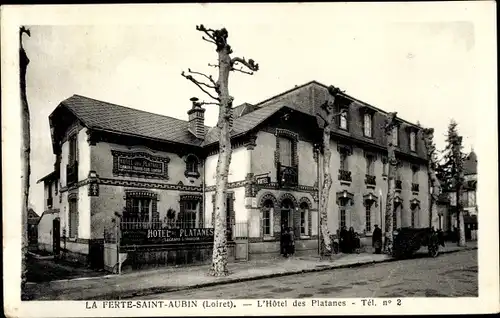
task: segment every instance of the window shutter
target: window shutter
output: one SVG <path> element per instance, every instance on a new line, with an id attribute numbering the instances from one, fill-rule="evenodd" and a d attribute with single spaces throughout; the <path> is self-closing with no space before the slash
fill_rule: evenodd
<path id="1" fill-rule="evenodd" d="M 185 207 L 186 202 L 184 201 L 180 201 L 179 204 L 180 211 L 177 222 L 178 226 L 182 228 L 184 225 Z"/>
<path id="2" fill-rule="evenodd" d="M 213 194 L 212 197 L 212 208 L 213 206 L 212 213 L 212 227 L 216 226 L 215 225 L 215 211 L 216 205 L 215 194 Z"/>

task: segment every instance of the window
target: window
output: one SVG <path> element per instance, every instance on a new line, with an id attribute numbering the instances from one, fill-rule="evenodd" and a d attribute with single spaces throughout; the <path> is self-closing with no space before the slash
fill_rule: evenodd
<path id="1" fill-rule="evenodd" d="M 364 116 L 364 136 L 367 137 L 372 137 L 372 118 L 371 114 L 367 113 L 365 113 Z"/>
<path id="2" fill-rule="evenodd" d="M 396 126 L 393 127 L 392 136 L 392 142 L 394 146 L 398 146 L 399 144 L 399 134 L 398 127 Z"/>
<path id="3" fill-rule="evenodd" d="M 416 151 L 416 133 L 413 131 L 411 131 L 410 134 L 410 150 L 412 151 Z"/>
<path id="4" fill-rule="evenodd" d="M 77 161 L 77 138 L 76 134 L 69 137 L 69 144 L 68 163 L 70 164 L 75 163 L 73 162 Z"/>
<path id="5" fill-rule="evenodd" d="M 366 224 L 365 226 L 366 232 L 371 232 L 371 203 L 367 202 L 365 206 L 365 220 Z"/>
<path id="6" fill-rule="evenodd" d="M 401 180 L 401 174 L 402 168 L 402 164 L 400 162 L 395 166 L 396 174 L 396 180 Z"/>
<path id="7" fill-rule="evenodd" d="M 132 205 L 131 210 L 129 215 L 130 217 L 139 219 L 141 221 L 145 222 L 149 222 L 150 218 L 151 203 L 151 199 L 147 198 L 132 198 Z"/>
<path id="8" fill-rule="evenodd" d="M 293 156 L 292 149 L 292 140 L 288 138 L 284 137 L 279 137 L 279 141 L 280 161 L 281 165 L 289 167 L 293 166 L 292 165 L 292 154 Z"/>
<path id="9" fill-rule="evenodd" d="M 182 202 L 182 206 L 183 210 L 181 211 L 182 215 L 182 222 L 181 227 L 184 228 L 197 228 L 198 220 L 198 203 L 197 201 L 193 201 L 189 200 L 191 201 L 184 201 Z"/>
<path id="10" fill-rule="evenodd" d="M 373 155 L 369 154 L 368 153 L 365 157 L 366 161 L 366 174 L 369 175 L 373 176 L 374 174 L 374 159 Z"/>
<path id="11" fill-rule="evenodd" d="M 346 200 L 340 200 L 339 212 L 340 218 L 340 227 L 342 228 L 347 226 L 346 223 Z"/>
<path id="12" fill-rule="evenodd" d="M 264 236 L 271 236 L 272 234 L 272 223 L 273 211 L 274 209 L 273 204 L 271 200 L 264 201 L 262 222 L 263 232 Z"/>
<path id="13" fill-rule="evenodd" d="M 383 157 L 382 159 L 383 167 L 383 175 L 386 176 L 388 175 L 388 161 L 387 157 Z"/>
<path id="14" fill-rule="evenodd" d="M 53 195 L 52 190 L 52 185 L 50 182 L 48 185 L 48 190 L 47 188 L 48 194 L 48 198 L 51 199 L 52 199 Z"/>
<path id="15" fill-rule="evenodd" d="M 187 174 L 192 175 L 198 174 L 198 161 L 196 157 L 191 155 L 186 158 L 186 170 Z"/>
<path id="16" fill-rule="evenodd" d="M 347 171 L 348 171 L 348 155 L 346 151 L 345 150 L 341 150 L 340 153 L 340 170 Z"/>
<path id="17" fill-rule="evenodd" d="M 347 112 L 345 111 L 346 112 L 342 112 L 339 117 L 340 117 L 340 120 L 339 125 L 340 129 L 346 130 L 348 129 L 347 124 Z"/>
<path id="18" fill-rule="evenodd" d="M 78 236 L 78 211 L 77 200 L 78 199 L 74 198 L 69 200 L 69 220 L 68 224 L 69 228 L 69 237 L 72 238 L 77 238 Z"/>
<path id="19" fill-rule="evenodd" d="M 468 191 L 463 191 L 461 194 L 461 202 L 460 202 L 463 207 L 467 207 L 469 206 L 468 197 Z"/>
<path id="20" fill-rule="evenodd" d="M 308 228 L 309 208 L 307 204 L 305 203 L 304 202 L 301 206 L 300 219 L 300 234 L 304 236 L 308 235 Z"/>
<path id="21" fill-rule="evenodd" d="M 476 192 L 474 191 L 468 191 L 468 202 L 469 206 L 475 206 L 476 204 Z"/>
<path id="22" fill-rule="evenodd" d="M 417 166 L 413 166 L 412 169 L 412 182 L 413 184 L 417 184 L 419 183 L 418 180 L 418 174 L 419 168 Z"/>

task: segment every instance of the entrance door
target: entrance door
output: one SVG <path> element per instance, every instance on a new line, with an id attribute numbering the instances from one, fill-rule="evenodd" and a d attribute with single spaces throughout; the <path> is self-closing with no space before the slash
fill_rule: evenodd
<path id="1" fill-rule="evenodd" d="M 53 236 L 53 252 L 56 257 L 59 256 L 60 252 L 60 222 L 59 218 L 57 218 L 53 220 L 53 228 L 52 232 Z"/>
<path id="2" fill-rule="evenodd" d="M 291 213 L 293 208 L 292 203 L 288 200 L 286 200 L 282 202 L 281 211 L 281 226 L 282 232 L 285 228 L 292 227 L 291 217 Z"/>

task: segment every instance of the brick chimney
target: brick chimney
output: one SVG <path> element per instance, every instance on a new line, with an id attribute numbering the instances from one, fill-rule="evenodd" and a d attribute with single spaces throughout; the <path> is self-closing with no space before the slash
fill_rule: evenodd
<path id="1" fill-rule="evenodd" d="M 204 117 L 205 109 L 200 106 L 202 105 L 198 102 L 198 98 L 194 97 L 190 99 L 192 103 L 192 108 L 187 112 L 189 117 L 188 129 L 195 137 L 199 139 L 203 139 L 205 134 L 204 121 Z"/>

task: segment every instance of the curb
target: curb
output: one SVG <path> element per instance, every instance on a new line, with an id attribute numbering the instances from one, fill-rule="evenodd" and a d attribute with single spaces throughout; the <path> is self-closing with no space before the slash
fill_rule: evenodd
<path id="1" fill-rule="evenodd" d="M 325 271 L 334 269 L 359 267 L 372 264 L 392 262 L 400 260 L 392 257 L 387 259 L 367 261 L 349 264 L 337 265 L 325 265 L 312 268 L 285 272 L 274 273 L 258 276 L 237 278 L 231 279 L 197 284 L 188 286 L 172 287 L 164 286 L 158 287 L 154 287 L 138 290 L 108 293 L 87 298 L 84 300 L 95 300 L 126 299 L 136 297 L 146 296 L 156 294 L 180 291 L 223 285 L 270 278 L 288 276 L 300 274 Z M 477 247 L 469 247 L 459 250 L 443 251 L 439 255 L 472 250 L 477 250 Z"/>

